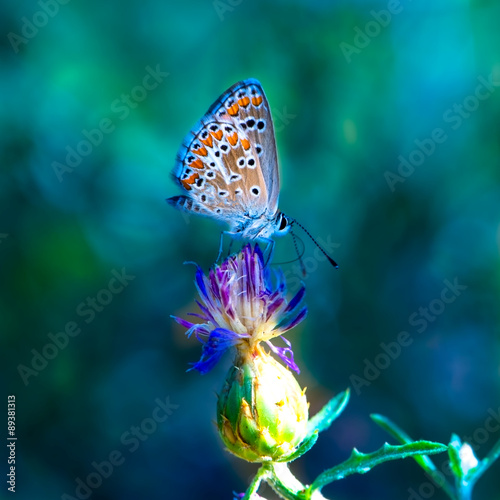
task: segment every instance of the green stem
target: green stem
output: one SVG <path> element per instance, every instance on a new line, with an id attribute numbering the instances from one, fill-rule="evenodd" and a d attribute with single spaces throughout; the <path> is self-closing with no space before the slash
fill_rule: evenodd
<path id="1" fill-rule="evenodd" d="M 306 496 L 306 486 L 299 481 L 291 472 L 287 463 L 275 463 L 264 464 L 263 466 L 268 470 L 266 481 L 281 498 L 288 500 L 303 500 L 308 497 L 312 500 L 327 500 L 319 491 L 309 497 Z"/>
<path id="2" fill-rule="evenodd" d="M 457 497 L 456 495 L 457 500 L 471 500 L 472 496 L 472 494 L 473 484 L 470 483 L 466 484 L 462 482 L 461 484 L 457 484 Z"/>
<path id="3" fill-rule="evenodd" d="M 258 490 L 262 481 L 266 479 L 269 474 L 268 470 L 262 465 L 258 470 L 248 489 L 247 489 L 243 500 L 250 500 L 252 497 Z"/>

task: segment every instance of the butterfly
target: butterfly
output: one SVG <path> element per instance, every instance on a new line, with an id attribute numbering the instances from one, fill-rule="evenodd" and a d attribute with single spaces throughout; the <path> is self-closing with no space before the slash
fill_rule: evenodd
<path id="1" fill-rule="evenodd" d="M 255 79 L 246 79 L 233 85 L 217 99 L 185 138 L 177 156 L 172 175 L 185 194 L 168 198 L 167 202 L 174 207 L 187 213 L 203 215 L 228 224 L 230 229 L 227 233 L 247 239 L 272 242 L 271 236 L 287 234 L 296 221 L 278 210 L 279 188 L 279 172 L 274 127 L 269 104 L 260 82 Z M 327 256 L 335 266 L 334 260 Z"/>

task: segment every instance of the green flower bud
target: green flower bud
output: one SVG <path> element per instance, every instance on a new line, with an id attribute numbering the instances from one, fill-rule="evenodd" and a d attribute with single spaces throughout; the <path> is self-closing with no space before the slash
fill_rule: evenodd
<path id="1" fill-rule="evenodd" d="M 217 404 L 217 422 L 220 435 L 230 452 L 250 462 L 275 461 L 291 453 L 305 436 L 308 417 L 308 404 L 304 392 L 298 384 L 292 373 L 257 345 L 253 351 L 240 352 L 234 366 L 229 371 Z"/>

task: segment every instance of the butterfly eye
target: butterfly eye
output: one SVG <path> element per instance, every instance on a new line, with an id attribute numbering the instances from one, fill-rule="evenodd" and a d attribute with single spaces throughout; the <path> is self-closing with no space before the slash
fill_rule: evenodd
<path id="1" fill-rule="evenodd" d="M 253 186 L 250 190 L 251 194 L 255 196 L 259 196 L 260 192 L 260 188 L 257 186 Z"/>
<path id="2" fill-rule="evenodd" d="M 247 160 L 247 166 L 250 168 L 255 168 L 256 164 L 256 162 L 254 158 L 253 157 L 249 157 Z"/>
<path id="3" fill-rule="evenodd" d="M 214 178 L 215 176 L 215 172 L 211 171 L 209 171 L 208 173 L 207 171 L 206 177 L 209 178 Z"/>
<path id="4" fill-rule="evenodd" d="M 257 123 L 257 129 L 261 132 L 265 130 L 266 126 L 266 122 L 264 120 L 260 119 Z"/>
<path id="5" fill-rule="evenodd" d="M 282 231 L 286 229 L 288 225 L 288 222 L 285 216 L 284 217 L 282 214 L 280 223 L 279 228 L 279 230 Z"/>
<path id="6" fill-rule="evenodd" d="M 207 198 L 206 195 L 202 194 L 204 195 L 201 195 L 200 199 L 202 202 L 206 202 Z"/>
<path id="7" fill-rule="evenodd" d="M 219 191 L 219 193 L 218 193 L 220 197 L 227 197 L 229 193 L 227 192 L 229 191 Z"/>
<path id="8" fill-rule="evenodd" d="M 246 161 L 244 157 L 242 157 L 238 159 L 237 164 L 239 168 L 244 168 Z"/>
<path id="9" fill-rule="evenodd" d="M 262 146 L 261 146 L 257 144 L 255 147 L 256 151 L 259 156 L 261 155 L 263 150 L 262 151 Z"/>

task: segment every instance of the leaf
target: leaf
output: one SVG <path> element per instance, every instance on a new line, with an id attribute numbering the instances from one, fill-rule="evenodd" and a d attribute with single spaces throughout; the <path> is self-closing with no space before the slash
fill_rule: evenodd
<path id="1" fill-rule="evenodd" d="M 452 500 L 455 496 L 452 485 L 443 479 L 443 475 L 436 467 L 430 458 L 425 455 L 415 455 L 413 458 L 429 475 L 434 480 L 435 484 L 440 486 L 443 490 Z M 409 444 L 415 441 L 403 430 L 389 419 L 379 414 L 370 415 L 371 419 L 402 444 Z"/>
<path id="2" fill-rule="evenodd" d="M 376 423 L 393 437 L 402 444 L 408 444 L 415 441 L 404 431 L 389 419 L 379 414 L 371 414 L 370 417 Z M 413 458 L 425 470 L 431 473 L 431 471 L 437 471 L 436 467 L 430 458 L 424 455 L 418 455 Z"/>
<path id="3" fill-rule="evenodd" d="M 318 432 L 314 432 L 312 435 L 308 435 L 301 443 L 295 451 L 291 454 L 287 456 L 282 459 L 275 461 L 278 462 L 290 462 L 295 460 L 304 454 L 311 449 L 316 442 L 318 438 Z"/>
<path id="4" fill-rule="evenodd" d="M 375 466 L 390 460 L 402 459 L 413 456 L 441 453 L 447 450 L 447 446 L 440 443 L 436 443 L 428 441 L 417 441 L 412 443 L 396 446 L 385 443 L 382 448 L 372 453 L 366 454 L 360 452 L 356 449 L 353 450 L 349 459 L 319 475 L 308 490 L 309 495 L 313 494 L 315 490 L 319 490 L 328 484 L 352 474 L 363 474 L 369 471 Z"/>
<path id="5" fill-rule="evenodd" d="M 450 459 L 450 467 L 453 474 L 461 483 L 463 480 L 465 475 L 461 465 L 460 451 L 462 444 L 460 438 L 456 434 L 452 434 L 451 440 L 449 444 L 448 452 Z"/>
<path id="6" fill-rule="evenodd" d="M 350 388 L 339 394 L 333 398 L 313 417 L 309 419 L 306 434 L 309 438 L 314 432 L 321 432 L 327 429 L 331 424 L 340 414 L 348 403 L 350 395 Z"/>

